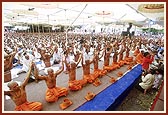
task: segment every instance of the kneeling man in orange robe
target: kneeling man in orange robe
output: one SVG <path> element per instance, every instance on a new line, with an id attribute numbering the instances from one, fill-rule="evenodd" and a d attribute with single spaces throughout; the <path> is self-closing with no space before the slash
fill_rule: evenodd
<path id="1" fill-rule="evenodd" d="M 10 91 L 4 91 L 4 94 L 10 96 L 11 100 L 12 99 L 16 106 L 15 109 L 15 111 L 38 111 L 42 109 L 42 103 L 38 102 L 28 102 L 27 99 L 26 92 L 25 88 L 27 84 L 30 77 L 31 71 L 33 66 L 31 65 L 33 65 L 31 62 L 30 67 L 30 68 L 28 72 L 27 76 L 22 84 L 19 86 L 17 82 L 13 81 L 12 81 L 8 83 L 8 88 L 9 86 Z"/>
<path id="2" fill-rule="evenodd" d="M 56 79 L 57 75 L 58 75 L 64 70 L 63 61 L 62 62 L 62 66 L 58 71 L 54 72 L 55 71 L 51 68 L 50 68 L 47 70 L 48 74 L 47 76 L 39 76 L 37 73 L 35 77 L 37 78 L 35 79 L 45 80 L 46 84 L 48 88 L 46 92 L 46 94 L 45 98 L 47 102 L 53 102 L 57 101 L 59 97 L 64 96 L 66 96 L 68 93 L 68 89 L 63 87 L 57 87 L 56 84 Z"/>

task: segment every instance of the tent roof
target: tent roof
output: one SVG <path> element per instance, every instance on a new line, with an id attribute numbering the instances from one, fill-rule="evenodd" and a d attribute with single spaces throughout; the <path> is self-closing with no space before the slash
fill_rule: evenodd
<path id="1" fill-rule="evenodd" d="M 96 2 L 83 3 L 79 2 L 69 2 L 71 3 L 65 2 L 32 2 L 34 3 L 28 2 L 3 2 L 2 4 L 3 16 L 3 21 L 6 23 L 11 23 L 9 24 L 22 22 L 25 23 L 34 23 L 38 24 L 41 23 L 55 25 L 61 24 L 64 25 L 82 25 L 86 24 L 103 23 L 118 23 L 125 22 L 129 23 L 130 22 L 135 24 L 136 25 L 144 25 L 148 19 L 149 20 L 157 21 L 158 24 L 163 25 L 164 25 L 164 18 L 165 13 L 163 9 L 165 9 L 165 3 L 161 2 L 162 3 L 155 3 L 158 5 L 154 6 L 152 6 L 148 5 L 149 9 L 153 10 L 152 8 L 162 9 L 159 13 L 159 11 L 155 12 L 143 11 L 142 8 L 145 8 L 142 6 L 148 3 L 140 3 L 142 4 L 134 3 L 126 3 L 104 2 L 100 2 L 102 3 Z M 163 6 L 164 7 L 159 6 L 158 4 L 162 4 Z M 141 6 L 141 10 L 139 7 Z"/>

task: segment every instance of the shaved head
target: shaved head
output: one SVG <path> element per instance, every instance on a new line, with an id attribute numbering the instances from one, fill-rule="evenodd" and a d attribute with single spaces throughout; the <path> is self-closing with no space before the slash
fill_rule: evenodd
<path id="1" fill-rule="evenodd" d="M 51 68 L 50 68 L 47 70 L 49 77 L 53 77 L 54 75 L 54 70 Z"/>
<path id="2" fill-rule="evenodd" d="M 53 72 L 53 70 L 54 69 L 51 68 L 47 69 L 47 72 Z"/>
<path id="3" fill-rule="evenodd" d="M 17 85 L 19 84 L 15 81 L 12 81 L 10 82 L 6 85 L 10 88 L 12 88 L 12 87 Z"/>

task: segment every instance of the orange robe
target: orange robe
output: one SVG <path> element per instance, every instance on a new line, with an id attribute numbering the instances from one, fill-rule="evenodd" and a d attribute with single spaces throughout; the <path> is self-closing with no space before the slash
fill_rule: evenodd
<path id="1" fill-rule="evenodd" d="M 136 57 L 135 61 L 137 62 L 135 63 L 142 64 L 143 60 L 143 56 L 144 57 L 142 53 L 139 53 Z"/>
<path id="2" fill-rule="evenodd" d="M 136 56 L 140 53 L 139 49 L 136 49 L 133 54 L 135 56 Z"/>
<path id="3" fill-rule="evenodd" d="M 78 80 L 80 84 L 82 87 L 86 85 L 87 83 L 87 79 L 83 78 L 85 79 Z"/>
<path id="4" fill-rule="evenodd" d="M 69 83 L 69 89 L 71 90 L 75 90 L 73 91 L 78 90 L 82 89 L 82 84 L 79 82 L 81 81 L 75 80 L 71 81 L 69 81 L 68 85 Z"/>
<path id="5" fill-rule="evenodd" d="M 57 101 L 59 97 L 64 96 L 66 96 L 68 94 L 68 90 L 65 88 L 61 88 L 55 87 L 51 89 L 48 88 L 46 92 L 46 97 L 45 98 L 47 102 L 53 102 Z"/>
<path id="6" fill-rule="evenodd" d="M 87 80 L 88 83 L 93 83 L 94 81 L 98 76 L 98 74 L 91 74 L 87 75 L 83 75 L 85 76 L 83 78 Z"/>
<path id="7" fill-rule="evenodd" d="M 120 67 L 124 65 L 125 63 L 125 61 L 124 60 L 120 60 L 118 63 Z"/>
<path id="8" fill-rule="evenodd" d="M 104 66 L 103 69 L 109 71 L 113 71 L 115 69 L 111 66 Z"/>
<path id="9" fill-rule="evenodd" d="M 94 69 L 94 74 L 97 75 L 98 73 L 98 77 L 100 77 L 106 75 L 107 71 L 108 70 L 104 70 L 96 69 L 95 71 Z"/>
<path id="10" fill-rule="evenodd" d="M 133 57 L 127 57 L 126 56 L 125 61 L 132 62 L 133 61 Z"/>
<path id="11" fill-rule="evenodd" d="M 124 61 L 125 61 L 124 64 L 130 64 L 130 62 L 133 62 L 133 57 L 126 57 Z"/>
<path id="12" fill-rule="evenodd" d="M 120 66 L 118 62 L 113 62 L 112 64 L 113 70 L 121 68 L 120 67 Z"/>
<path id="13" fill-rule="evenodd" d="M 40 111 L 42 108 L 42 103 L 38 102 L 26 102 L 20 105 L 15 107 L 15 111 Z"/>

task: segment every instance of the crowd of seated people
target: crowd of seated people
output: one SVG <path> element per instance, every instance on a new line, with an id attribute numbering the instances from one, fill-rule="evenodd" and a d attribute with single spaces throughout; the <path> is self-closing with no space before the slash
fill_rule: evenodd
<path id="1" fill-rule="evenodd" d="M 111 34 L 105 35 L 97 34 L 93 35 L 89 34 L 75 34 L 71 33 L 66 36 L 66 33 L 12 33 L 6 33 L 4 36 L 4 57 L 11 54 L 11 53 L 15 52 L 14 58 L 11 58 L 13 65 L 11 69 L 19 65 L 23 66 L 17 74 L 19 75 L 24 72 L 27 73 L 32 62 L 35 63 L 38 70 L 47 68 L 52 67 L 57 65 L 59 68 L 63 66 L 63 70 L 62 70 L 65 74 L 69 74 L 69 88 L 73 90 L 79 90 L 87 83 L 94 83 L 99 80 L 97 79 L 108 72 L 118 69 L 124 65 L 128 65 L 132 66 L 136 64 L 142 64 L 142 81 L 138 84 L 143 90 L 145 95 L 149 88 L 153 88 L 157 89 L 160 85 L 164 75 L 164 40 L 161 38 L 150 39 L 139 36 L 135 36 L 131 37 Z M 83 78 L 80 80 L 76 80 L 76 71 L 73 69 L 79 67 L 83 68 Z M 93 62 L 95 70 L 92 74 L 90 70 L 90 66 Z M 98 63 L 100 60 L 103 61 L 103 68 L 100 68 Z M 38 79 L 35 74 L 33 79 Z M 40 66 L 38 66 L 37 62 L 40 62 Z"/>

